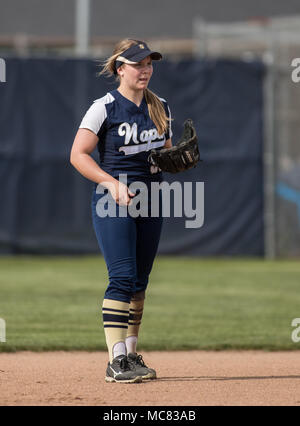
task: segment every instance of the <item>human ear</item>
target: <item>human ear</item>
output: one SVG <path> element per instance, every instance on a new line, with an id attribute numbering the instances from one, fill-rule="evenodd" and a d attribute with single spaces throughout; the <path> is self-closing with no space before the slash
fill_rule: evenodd
<path id="1" fill-rule="evenodd" d="M 122 70 L 123 66 L 122 64 L 117 70 L 117 72 L 121 78 L 122 77 L 124 76 L 123 68 Z"/>

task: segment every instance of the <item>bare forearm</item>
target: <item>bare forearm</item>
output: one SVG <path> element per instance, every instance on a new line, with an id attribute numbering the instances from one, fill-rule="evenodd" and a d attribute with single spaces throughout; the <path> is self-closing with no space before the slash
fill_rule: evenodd
<path id="1" fill-rule="evenodd" d="M 116 183 L 116 179 L 115 179 L 110 175 L 101 169 L 94 159 L 89 154 L 85 153 L 78 153 L 78 154 L 71 156 L 70 162 L 82 175 L 93 182 L 100 183 L 104 186 L 106 186 L 106 183 Z"/>

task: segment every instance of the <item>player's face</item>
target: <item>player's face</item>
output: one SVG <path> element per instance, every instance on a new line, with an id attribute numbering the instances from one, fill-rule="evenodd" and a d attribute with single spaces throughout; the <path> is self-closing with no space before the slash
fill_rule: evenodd
<path id="1" fill-rule="evenodd" d="M 130 89 L 137 90 L 142 90 L 146 89 L 151 78 L 153 71 L 152 60 L 150 56 L 136 64 L 123 64 L 122 69 L 121 79 L 121 83 L 127 85 Z"/>

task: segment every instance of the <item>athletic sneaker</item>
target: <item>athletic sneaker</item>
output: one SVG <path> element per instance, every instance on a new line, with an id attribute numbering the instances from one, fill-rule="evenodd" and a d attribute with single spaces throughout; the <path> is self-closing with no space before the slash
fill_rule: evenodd
<path id="1" fill-rule="evenodd" d="M 128 361 L 126 355 L 121 355 L 113 359 L 112 363 L 108 363 L 108 368 L 107 366 L 105 381 L 108 382 L 133 383 L 138 383 L 142 381 L 142 377 L 133 367 Z"/>
<path id="2" fill-rule="evenodd" d="M 145 362 L 143 360 L 142 355 L 138 355 L 137 353 L 129 353 L 127 357 L 128 359 L 129 364 L 133 366 L 137 374 L 141 375 L 142 379 L 156 379 L 157 375 L 155 370 L 146 366 Z"/>

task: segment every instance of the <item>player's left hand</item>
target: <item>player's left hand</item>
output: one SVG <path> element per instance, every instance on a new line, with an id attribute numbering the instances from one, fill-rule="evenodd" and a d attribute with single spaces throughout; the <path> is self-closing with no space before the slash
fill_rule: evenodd
<path id="1" fill-rule="evenodd" d="M 196 132 L 191 119 L 187 119 L 184 124 L 184 130 L 182 136 L 176 145 L 172 147 L 159 150 L 153 149 L 149 155 L 148 160 L 152 166 L 160 169 L 165 172 L 174 173 L 182 172 L 191 168 L 195 167 L 200 160 L 200 154 L 198 146 L 198 142 Z"/>

